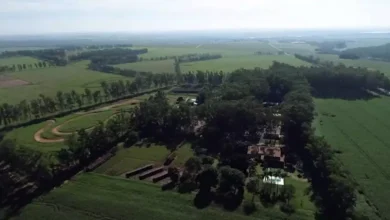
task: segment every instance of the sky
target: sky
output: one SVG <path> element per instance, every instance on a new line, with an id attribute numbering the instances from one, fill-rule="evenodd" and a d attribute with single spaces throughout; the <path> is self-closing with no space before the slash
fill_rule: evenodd
<path id="1" fill-rule="evenodd" d="M 390 28 L 390 0 L 384 0 L 90 0 L 0 0 L 0 34 L 35 34 L 71 32 L 143 32 L 194 30 L 243 29 L 337 29 L 347 28 L 351 29 L 362 28 Z"/>

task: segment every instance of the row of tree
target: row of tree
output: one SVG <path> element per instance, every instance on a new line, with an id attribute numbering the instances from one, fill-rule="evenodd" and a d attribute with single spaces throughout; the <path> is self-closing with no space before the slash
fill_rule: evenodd
<path id="1" fill-rule="evenodd" d="M 54 49 L 34 50 L 30 50 L 10 51 L 6 51 L 0 54 L 0 57 L 3 58 L 19 56 L 28 56 L 36 58 L 43 61 L 47 62 L 51 65 L 60 66 L 65 66 L 67 63 L 66 53 L 65 49 L 61 48 L 57 48 L 59 49 Z"/>
<path id="2" fill-rule="evenodd" d="M 95 105 L 109 100 L 116 99 L 121 97 L 135 94 L 143 90 L 155 87 L 159 87 L 171 85 L 175 82 L 171 75 L 155 74 L 157 75 L 150 75 L 144 76 L 140 75 L 136 76 L 133 82 L 120 80 L 111 82 L 101 81 L 101 90 L 92 91 L 86 87 L 83 93 L 79 93 L 74 90 L 67 92 L 58 91 L 55 97 L 46 96 L 42 94 L 37 98 L 28 101 L 24 100 L 19 103 L 14 105 L 6 103 L 0 104 L 0 125 L 5 126 L 15 123 L 28 120 L 36 119 L 57 113 L 76 109 L 91 105 Z"/>
<path id="3" fill-rule="evenodd" d="M 353 48 L 345 50 L 340 53 L 340 58 L 349 59 L 357 59 L 362 58 L 371 59 L 375 59 L 387 61 L 390 61 L 390 43 L 382 45 L 367 47 L 363 47 Z"/>
<path id="4" fill-rule="evenodd" d="M 10 67 L 11 66 L 0 66 L 0 73 L 9 72 L 13 72 L 20 71 L 28 69 L 39 68 L 45 68 L 49 66 L 51 64 L 42 61 L 42 62 L 35 63 L 31 64 L 15 64 Z"/>
<path id="5" fill-rule="evenodd" d="M 201 54 L 193 53 L 195 54 L 190 54 L 182 55 L 177 57 L 178 62 L 182 63 L 187 62 L 191 62 L 202 61 L 207 60 L 223 58 L 221 54 L 213 54 L 205 53 Z"/>
<path id="6" fill-rule="evenodd" d="M 137 62 L 138 60 L 138 56 L 139 54 L 143 54 L 148 52 L 148 49 L 133 49 L 135 50 L 119 48 L 115 48 L 113 49 L 95 50 L 83 52 L 79 54 L 71 56 L 69 56 L 69 61 L 91 60 L 92 63 L 96 65 L 113 65 L 117 64 L 126 63 Z"/>

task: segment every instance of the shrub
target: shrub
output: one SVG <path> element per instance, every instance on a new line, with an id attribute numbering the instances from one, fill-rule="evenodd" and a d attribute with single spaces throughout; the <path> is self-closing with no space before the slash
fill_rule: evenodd
<path id="1" fill-rule="evenodd" d="M 280 208 L 281 211 L 288 214 L 291 214 L 295 212 L 295 207 L 292 205 L 288 203 L 285 203 L 281 205 Z"/>
<path id="2" fill-rule="evenodd" d="M 256 211 L 257 209 L 256 204 L 253 202 L 249 201 L 245 201 L 243 205 L 243 209 L 245 214 L 249 215 Z"/>

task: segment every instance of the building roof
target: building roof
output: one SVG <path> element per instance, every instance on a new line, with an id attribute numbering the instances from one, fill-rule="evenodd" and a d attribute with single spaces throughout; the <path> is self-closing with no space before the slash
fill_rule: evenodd
<path id="1" fill-rule="evenodd" d="M 265 158 L 263 157 L 268 157 L 279 158 L 280 162 L 284 162 L 284 155 L 281 147 L 264 146 L 254 145 L 253 145 L 248 147 L 248 151 L 247 153 L 251 155 L 260 155 L 263 160 Z"/>
<path id="2" fill-rule="evenodd" d="M 284 185 L 284 179 L 281 177 L 269 176 L 267 176 L 263 178 L 263 182 L 266 183 L 268 183 L 278 185 Z"/>

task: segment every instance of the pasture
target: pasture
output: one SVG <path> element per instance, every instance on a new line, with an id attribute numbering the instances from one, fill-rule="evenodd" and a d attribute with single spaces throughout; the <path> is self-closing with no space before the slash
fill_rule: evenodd
<path id="1" fill-rule="evenodd" d="M 200 70 L 207 71 L 218 71 L 231 72 L 237 69 L 244 68 L 248 69 L 258 67 L 263 68 L 267 68 L 272 65 L 274 61 L 280 62 L 296 66 L 307 65 L 311 65 L 305 62 L 298 59 L 293 56 L 279 55 L 270 55 L 272 56 L 264 55 L 249 55 L 251 56 L 231 57 L 226 57 L 219 59 L 203 61 L 196 62 L 182 63 L 181 66 L 181 71 L 184 72 Z"/>
<path id="2" fill-rule="evenodd" d="M 25 65 L 33 64 L 33 68 L 35 68 L 34 64 L 40 62 L 42 62 L 41 61 L 37 59 L 32 57 L 22 56 L 18 56 L 16 57 L 4 58 L 0 58 L 0 66 L 10 66 L 20 64 L 27 64 Z"/>
<path id="3" fill-rule="evenodd" d="M 64 123 L 59 127 L 58 126 L 58 131 L 63 132 L 75 132 L 81 129 L 86 129 L 91 128 L 95 126 L 99 123 L 99 121 L 103 122 L 115 113 L 114 112 L 109 110 L 107 111 L 99 112 L 95 113 L 91 113 L 77 117 Z"/>
<path id="4" fill-rule="evenodd" d="M 298 220 L 313 219 L 313 216 L 299 210 L 294 214 L 289 216 L 280 212 L 275 208 L 267 208 L 259 207 L 259 210 L 251 216 L 244 215 L 242 209 L 238 208 L 236 212 L 228 212 L 214 205 L 208 207 L 203 209 L 197 209 L 193 204 L 195 195 L 191 194 L 181 194 L 171 191 L 162 191 L 159 185 L 136 180 L 130 180 L 91 173 L 84 173 L 76 177 L 54 190 L 50 193 L 39 198 L 24 208 L 19 215 L 12 218 L 13 220 L 57 219 L 55 220 L 70 219 L 163 219 L 167 220 L 180 219 L 202 219 L 206 220 L 211 219 L 216 220 L 220 219 L 249 220 L 255 219 L 270 220 L 286 219 L 286 218 Z"/>
<path id="5" fill-rule="evenodd" d="M 276 61 L 296 66 L 306 65 L 310 65 L 309 63 L 302 61 L 298 59 L 293 56 L 279 55 L 248 55 L 246 56 L 228 57 L 224 57 L 219 59 L 207 60 L 203 61 L 189 62 L 181 63 L 181 70 L 183 73 L 191 71 L 196 72 L 197 70 L 206 71 L 216 71 L 231 72 L 238 69 L 243 68 L 253 68 L 258 67 L 263 68 L 267 68 L 272 65 L 273 62 Z M 138 71 L 155 72 L 155 73 L 162 72 L 174 72 L 174 66 L 172 60 L 165 60 L 161 61 L 145 61 L 141 62 L 131 63 L 116 65 L 116 67 L 126 68 Z"/>
<path id="6" fill-rule="evenodd" d="M 330 61 L 336 63 L 334 64 L 342 63 L 347 66 L 358 67 L 364 67 L 373 70 L 377 70 L 381 72 L 382 72 L 388 76 L 390 76 L 390 62 L 380 61 L 362 59 L 358 60 L 341 59 L 336 55 L 324 55 L 320 54 L 322 55 L 317 55 L 320 59 L 322 61 Z"/>
<path id="7" fill-rule="evenodd" d="M 23 100 L 28 100 L 37 98 L 41 94 L 48 96 L 54 97 L 57 91 L 69 92 L 73 90 L 77 92 L 83 92 L 86 87 L 92 90 L 100 89 L 100 82 L 103 81 L 127 80 L 132 79 L 121 76 L 93 71 L 86 69 L 89 62 L 85 61 L 80 62 L 63 67 L 56 67 L 37 69 L 32 69 L 19 72 L 4 74 L 8 77 L 25 81 L 30 84 L 26 85 L 4 88 L 0 88 L 0 103 L 6 102 L 12 104 L 18 103 Z"/>
<path id="8" fill-rule="evenodd" d="M 130 69 L 142 72 L 164 73 L 173 73 L 174 71 L 174 61 L 170 59 L 169 60 L 149 61 L 144 61 L 140 62 L 130 63 L 116 65 L 114 66 L 120 68 L 125 69 Z"/>
<path id="9" fill-rule="evenodd" d="M 362 100 L 350 101 L 334 99 L 316 99 L 315 102 L 318 116 L 315 121 L 315 125 L 317 134 L 323 135 L 333 148 L 340 153 L 336 155 L 340 160 L 351 173 L 353 177 L 358 183 L 361 190 L 378 209 L 381 214 L 385 219 L 389 219 L 388 205 L 390 202 L 390 192 L 387 187 L 390 185 L 390 162 L 388 159 L 390 156 L 390 122 L 389 118 L 390 110 L 390 97 L 383 97 L 370 100 Z M 364 206 L 364 203 L 358 202 L 359 205 Z M 359 207 L 357 208 L 367 209 L 367 207 Z M 375 216 L 369 218 L 373 220 Z"/>

